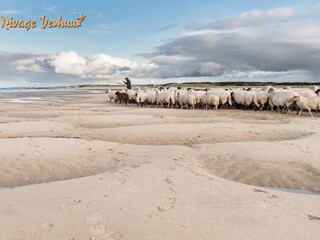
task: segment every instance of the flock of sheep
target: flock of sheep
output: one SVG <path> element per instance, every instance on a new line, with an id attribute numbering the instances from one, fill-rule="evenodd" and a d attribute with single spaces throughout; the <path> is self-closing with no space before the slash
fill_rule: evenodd
<path id="1" fill-rule="evenodd" d="M 169 107 L 173 108 L 178 107 L 182 109 L 185 108 L 202 108 L 209 109 L 207 108 L 217 109 L 222 106 L 225 106 L 238 108 L 260 110 L 267 109 L 279 111 L 283 113 L 296 109 L 299 116 L 303 110 L 307 110 L 313 118 L 312 111 L 316 111 L 320 110 L 320 89 L 317 85 L 309 89 L 307 88 L 283 88 L 279 89 L 269 86 L 260 88 L 248 88 L 224 89 L 220 88 L 206 89 L 194 89 L 190 88 L 186 89 L 176 88 L 144 89 L 114 91 L 116 90 L 106 90 L 111 103 L 112 102 L 125 103 L 130 102 L 142 106 L 149 105 L 152 107 L 156 106 L 161 107 Z"/>

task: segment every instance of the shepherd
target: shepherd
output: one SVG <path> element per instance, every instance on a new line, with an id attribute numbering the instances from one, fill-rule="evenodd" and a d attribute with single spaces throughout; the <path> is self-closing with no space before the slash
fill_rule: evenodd
<path id="1" fill-rule="evenodd" d="M 127 88 L 127 89 L 131 89 L 131 80 L 130 82 L 129 77 L 128 79 L 126 76 L 125 81 L 122 81 L 126 84 Z"/>

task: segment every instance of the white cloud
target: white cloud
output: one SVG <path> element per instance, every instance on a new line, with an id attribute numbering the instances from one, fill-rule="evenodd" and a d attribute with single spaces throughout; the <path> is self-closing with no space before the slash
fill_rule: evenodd
<path id="1" fill-rule="evenodd" d="M 53 72 L 57 74 L 62 74 L 75 76 L 83 79 L 88 78 L 93 79 L 97 78 L 101 79 L 103 78 L 108 79 L 112 77 L 122 78 L 128 75 L 133 76 L 140 76 L 156 68 L 156 64 L 143 64 L 127 59 L 113 57 L 106 54 L 99 54 L 83 57 L 74 51 L 66 51 L 55 54 L 40 56 L 33 56 L 31 53 L 29 57 L 12 61 L 11 60 L 10 66 L 20 71 L 43 72 Z"/>
<path id="2" fill-rule="evenodd" d="M 169 24 L 158 29 L 158 31 L 162 32 L 163 31 L 167 31 L 172 30 L 178 27 L 178 24 L 176 23 L 171 23 L 173 24 Z"/>
<path id="3" fill-rule="evenodd" d="M 36 59 L 32 59 L 32 58 L 30 59 L 20 59 L 16 61 L 14 61 L 11 65 L 15 66 L 15 69 L 19 71 L 23 71 L 40 72 L 45 72 L 45 68 L 44 70 L 39 64 L 38 65 Z"/>
<path id="4" fill-rule="evenodd" d="M 42 6 L 42 10 L 50 12 L 53 12 L 57 10 L 58 9 L 60 8 L 57 6 L 52 6 L 48 7 L 44 6 L 43 8 Z"/>
<path id="5" fill-rule="evenodd" d="M 212 22 L 192 23 L 187 26 L 187 29 L 192 30 L 221 30 L 242 28 L 249 27 L 255 27 L 260 26 L 264 24 L 270 23 L 274 23 L 280 21 L 284 21 L 294 17 L 296 14 L 296 10 L 291 7 L 285 7 L 283 8 L 268 9 L 266 10 L 257 9 L 247 12 L 245 12 L 236 17 L 211 21 Z"/>
<path id="6" fill-rule="evenodd" d="M 111 33 L 115 31 L 119 28 L 119 25 L 117 24 L 113 24 L 109 23 L 111 24 L 100 24 L 95 27 L 95 28 L 88 30 L 92 33 Z"/>
<path id="7" fill-rule="evenodd" d="M 21 11 L 17 10 L 16 10 L 10 9 L 12 10 L 4 10 L 0 11 L 0 14 L 3 15 L 17 15 L 21 13 Z"/>
<path id="8" fill-rule="evenodd" d="M 61 52 L 57 54 L 48 57 L 48 61 L 49 65 L 53 67 L 54 71 L 57 73 L 69 74 L 74 75 L 80 75 L 84 74 L 84 71 L 86 66 L 86 62 L 85 58 L 79 56 L 76 52 L 72 51 L 68 51 L 70 52 Z"/>

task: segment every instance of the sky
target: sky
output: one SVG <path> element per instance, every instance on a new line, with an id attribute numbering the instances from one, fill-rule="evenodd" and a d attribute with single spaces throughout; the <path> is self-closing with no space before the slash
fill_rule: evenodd
<path id="1" fill-rule="evenodd" d="M 100 0 L 92 1 L 74 0 L 62 1 L 0 0 L 0 16 L 20 20 L 37 20 L 37 27 L 27 31 L 22 28 L 0 29 L 0 87 L 32 87 L 89 84 L 114 84 L 128 77 L 135 83 L 153 83 L 203 81 L 270 81 L 281 82 L 294 81 L 319 82 L 320 66 L 320 2 L 308 0 L 301 1 L 277 0 L 254 1 L 250 0 L 245 1 L 229 0 L 222 1 L 196 0 Z M 86 17 L 80 28 L 69 29 L 53 28 L 42 29 L 40 25 L 40 17 L 45 15 L 48 19 L 57 20 L 60 15 L 63 20 L 75 20 L 81 12 Z"/>

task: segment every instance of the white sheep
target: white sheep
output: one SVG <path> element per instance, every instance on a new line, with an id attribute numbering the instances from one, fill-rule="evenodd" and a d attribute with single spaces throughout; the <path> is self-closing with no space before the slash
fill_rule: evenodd
<path id="1" fill-rule="evenodd" d="M 171 107 L 175 104 L 174 95 L 174 91 L 168 90 L 166 91 L 156 90 L 156 102 L 159 108 L 160 107 L 164 107 L 166 104 L 167 106 L 168 107 L 172 106 Z"/>
<path id="2" fill-rule="evenodd" d="M 306 98 L 301 96 L 296 96 L 295 98 L 294 96 L 293 102 L 297 105 L 299 109 L 297 113 L 299 117 L 303 109 L 309 111 L 310 115 L 313 116 L 311 112 L 311 110 L 315 110 L 316 111 L 320 110 L 320 96 L 310 97 Z"/>
<path id="3" fill-rule="evenodd" d="M 297 105 L 299 109 L 297 113 L 297 114 L 299 117 L 302 111 L 303 110 L 307 110 L 313 118 L 313 116 L 311 110 L 316 110 L 316 111 L 320 109 L 320 98 L 319 96 L 306 98 L 301 96 L 296 96 L 293 98 L 293 102 Z"/>
<path id="4" fill-rule="evenodd" d="M 267 85 L 261 88 L 263 89 L 260 90 L 268 92 L 272 87 L 268 85 Z"/>
<path id="5" fill-rule="evenodd" d="M 214 90 L 212 89 L 207 92 L 208 94 L 212 94 L 218 97 L 219 97 L 219 102 L 222 106 L 223 105 L 229 104 L 229 106 L 232 106 L 232 100 L 231 93 L 230 91 L 220 90 Z"/>
<path id="6" fill-rule="evenodd" d="M 308 98 L 306 97 L 312 97 L 317 96 L 317 95 L 314 90 L 306 89 L 295 89 L 295 92 L 299 94 L 300 96 Z"/>
<path id="7" fill-rule="evenodd" d="M 190 106 L 188 107 L 194 109 L 196 104 L 196 98 L 194 94 L 190 92 L 189 92 L 180 91 L 176 93 L 177 95 L 177 100 L 180 107 L 182 110 L 184 107 L 185 106 Z"/>
<path id="8" fill-rule="evenodd" d="M 257 101 L 261 106 L 259 110 L 261 111 L 269 102 L 270 94 L 266 91 L 258 91 L 257 93 L 256 91 L 257 97 Z"/>
<path id="9" fill-rule="evenodd" d="M 202 90 L 198 91 L 190 89 L 192 90 L 188 91 L 194 95 L 196 100 L 196 104 L 199 106 L 201 103 L 202 98 L 206 93 L 207 92 Z"/>
<path id="10" fill-rule="evenodd" d="M 320 89 L 319 86 L 314 85 L 314 86 L 311 87 L 311 91 L 312 89 L 315 93 L 316 92 Z"/>
<path id="11" fill-rule="evenodd" d="M 125 90 L 125 93 L 127 93 L 130 101 L 132 102 L 136 97 L 137 93 L 137 92 L 133 90 L 127 90 L 129 89 Z"/>
<path id="12" fill-rule="evenodd" d="M 115 94 L 117 91 L 107 89 L 106 93 L 107 93 L 108 96 L 111 104 L 112 100 L 114 100 L 115 103 L 117 100 L 117 96 Z"/>
<path id="13" fill-rule="evenodd" d="M 145 91 L 139 90 L 136 95 L 135 101 L 136 99 L 136 101 L 138 107 L 140 103 L 141 106 L 142 108 L 147 101 L 147 93 Z"/>
<path id="14" fill-rule="evenodd" d="M 300 96 L 299 94 L 293 91 L 289 90 L 276 90 L 272 88 L 267 92 L 271 95 L 270 96 L 271 104 L 270 104 L 273 110 L 273 107 L 277 107 L 277 111 L 279 111 L 282 107 L 282 112 L 290 111 L 289 109 L 292 104 L 293 104 L 292 99 L 296 96 Z"/>
<path id="15" fill-rule="evenodd" d="M 148 90 L 150 91 L 146 91 L 147 97 L 147 99 L 146 99 L 149 105 L 150 103 L 151 107 L 155 106 L 156 102 L 157 102 L 157 98 L 156 91 L 152 90 Z"/>
<path id="16" fill-rule="evenodd" d="M 213 106 L 213 109 L 217 110 L 219 105 L 220 101 L 219 97 L 213 94 L 210 94 L 209 93 L 205 94 L 202 98 L 202 103 L 205 104 L 205 108 L 208 109 L 208 106 Z"/>
<path id="17" fill-rule="evenodd" d="M 181 106 L 179 102 L 179 94 L 186 93 L 187 93 L 189 92 L 185 89 L 178 89 L 180 90 L 175 90 L 174 95 L 175 105 L 179 105 L 180 108 Z"/>
<path id="18" fill-rule="evenodd" d="M 232 92 L 231 95 L 234 101 L 237 105 L 241 105 L 246 108 L 246 109 L 252 105 L 255 105 L 258 109 L 260 106 L 257 100 L 257 96 L 256 92 L 246 91 L 241 90 L 237 90 Z"/>

